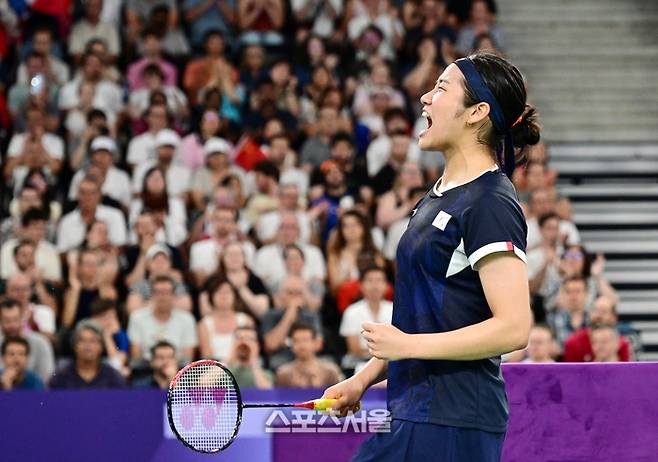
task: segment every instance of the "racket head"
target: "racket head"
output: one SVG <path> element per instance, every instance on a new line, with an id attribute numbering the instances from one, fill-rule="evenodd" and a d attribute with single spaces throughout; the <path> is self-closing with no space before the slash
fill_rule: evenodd
<path id="1" fill-rule="evenodd" d="M 238 385 L 232 373 L 219 362 L 212 360 L 201 360 L 189 364 L 182 368 L 171 381 L 167 397 L 167 411 L 169 424 L 176 437 L 187 447 L 201 453 L 217 453 L 229 447 L 236 438 L 241 422 L 243 405 Z"/>

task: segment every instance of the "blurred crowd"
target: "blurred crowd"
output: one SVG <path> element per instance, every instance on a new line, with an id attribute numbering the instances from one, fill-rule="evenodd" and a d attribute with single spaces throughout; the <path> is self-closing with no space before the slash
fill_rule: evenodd
<path id="1" fill-rule="evenodd" d="M 119 387 L 166 387 L 180 365 L 198 358 L 214 358 L 228 365 L 242 387 L 319 387 L 332 384 L 361 367 L 370 355 L 359 331 L 364 321 L 391 322 L 396 246 L 415 204 L 442 173 L 442 154 L 420 151 L 415 140 L 425 125 L 419 100 L 451 61 L 474 51 L 505 52 L 504 35 L 496 24 L 496 4 L 479 0 L 0 0 L 0 118 L 2 165 L 0 244 L 0 389 Z M 525 152 L 528 162 L 513 177 L 528 220 L 528 272 L 535 322 L 528 349 L 505 356 L 506 361 L 629 361 L 640 347 L 633 329 L 618 323 L 615 308 L 619 298 L 604 276 L 605 259 L 587 252 L 570 217 L 570 202 L 558 193 L 544 144 Z"/>

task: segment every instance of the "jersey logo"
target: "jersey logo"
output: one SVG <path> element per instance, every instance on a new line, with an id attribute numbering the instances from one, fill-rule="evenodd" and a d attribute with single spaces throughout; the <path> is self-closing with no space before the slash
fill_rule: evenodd
<path id="1" fill-rule="evenodd" d="M 433 226 L 443 231 L 444 231 L 449 221 L 452 217 L 451 215 L 443 211 L 440 211 L 437 215 L 432 223 Z"/>

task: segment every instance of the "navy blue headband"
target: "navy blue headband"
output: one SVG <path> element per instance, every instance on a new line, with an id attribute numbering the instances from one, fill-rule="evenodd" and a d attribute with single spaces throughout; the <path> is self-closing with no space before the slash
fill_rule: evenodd
<path id="1" fill-rule="evenodd" d="M 483 80 L 472 61 L 468 58 L 462 58 L 455 61 L 455 63 L 464 75 L 466 81 L 473 90 L 476 96 L 479 101 L 488 103 L 490 108 L 489 117 L 497 133 L 504 136 L 504 157 L 503 154 L 503 149 L 499 146 L 495 152 L 507 176 L 511 178 L 513 172 L 515 167 L 514 148 L 511 132 L 506 121 L 502 110 L 498 102 L 488 87 Z"/>

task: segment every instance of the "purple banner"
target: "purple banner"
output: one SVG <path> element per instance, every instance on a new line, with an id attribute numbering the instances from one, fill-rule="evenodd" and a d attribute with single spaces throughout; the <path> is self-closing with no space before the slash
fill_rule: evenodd
<path id="1" fill-rule="evenodd" d="M 123 390 L 119 391 L 68 391 L 0 393 L 0 459 L 4 462 L 47 462 L 51 461 L 82 462 L 112 462 L 120 460 L 147 462 L 174 462 L 215 460 L 261 462 L 329 461 L 336 462 L 346 461 L 367 434 L 351 429 L 346 433 L 293 432 L 279 433 L 266 432 L 270 410 L 245 409 L 238 439 L 225 451 L 215 456 L 197 454 L 181 445 L 169 431 L 165 415 L 165 394 L 158 391 Z M 658 400 L 654 397 L 658 386 L 658 363 L 621 363 L 605 364 L 505 365 L 504 369 L 511 408 L 511 420 L 503 457 L 506 462 L 536 461 L 645 462 L 658 460 Z M 321 395 L 319 390 L 283 390 L 270 391 L 244 390 L 243 399 L 247 402 L 271 402 L 304 401 Z M 372 390 L 362 404 L 365 410 L 382 408 L 384 397 L 383 390 Z"/>

